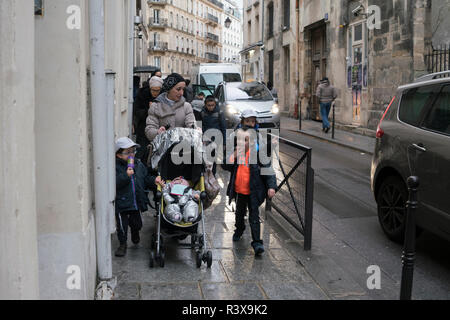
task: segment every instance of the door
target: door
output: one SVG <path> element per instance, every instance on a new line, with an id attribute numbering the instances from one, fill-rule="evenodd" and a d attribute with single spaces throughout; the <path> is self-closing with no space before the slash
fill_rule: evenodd
<path id="1" fill-rule="evenodd" d="M 312 76 L 311 89 L 312 101 L 311 118 L 314 120 L 320 120 L 320 108 L 319 101 L 316 95 L 316 91 L 321 79 L 326 76 L 326 67 L 327 63 L 326 54 L 326 39 L 325 26 L 315 29 L 311 31 L 312 40 L 311 38 L 312 48 Z"/>
<path id="2" fill-rule="evenodd" d="M 352 93 L 353 115 L 353 124 L 359 125 L 361 120 L 360 116 L 361 110 L 361 99 L 363 72 L 362 55 L 363 49 L 362 44 L 353 47 L 353 51 L 352 80 Z"/>

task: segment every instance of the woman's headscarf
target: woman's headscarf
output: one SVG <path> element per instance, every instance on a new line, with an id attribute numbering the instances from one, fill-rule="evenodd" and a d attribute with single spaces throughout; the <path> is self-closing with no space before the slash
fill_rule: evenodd
<path id="1" fill-rule="evenodd" d="M 176 73 L 172 73 L 165 79 L 162 88 L 162 92 L 168 92 L 179 83 L 181 82 L 185 82 L 185 79 L 180 75 Z"/>

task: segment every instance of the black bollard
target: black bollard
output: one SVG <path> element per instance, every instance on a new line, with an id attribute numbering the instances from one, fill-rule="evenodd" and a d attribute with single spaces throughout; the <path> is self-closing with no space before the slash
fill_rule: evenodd
<path id="1" fill-rule="evenodd" d="M 335 139 L 335 102 L 333 102 L 332 105 L 332 139 Z"/>
<path id="2" fill-rule="evenodd" d="M 419 184 L 419 178 L 416 176 L 412 176 L 407 179 L 409 194 L 409 198 L 406 205 L 406 218 L 404 246 L 402 256 L 402 262 L 403 266 L 402 271 L 401 285 L 400 300 L 411 300 L 415 255 L 415 239 L 416 235 L 415 212 L 418 206 L 417 195 Z"/>

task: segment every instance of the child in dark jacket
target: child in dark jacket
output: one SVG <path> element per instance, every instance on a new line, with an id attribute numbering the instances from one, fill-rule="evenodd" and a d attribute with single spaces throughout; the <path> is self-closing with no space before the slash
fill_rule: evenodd
<path id="1" fill-rule="evenodd" d="M 219 106 L 216 105 L 216 101 L 214 97 L 210 95 L 205 100 L 205 104 L 201 113 L 202 127 L 203 133 L 206 133 L 208 130 L 213 129 L 219 130 L 221 132 L 223 141 L 222 146 L 226 140 L 226 124 L 224 114 L 220 110 Z M 212 171 L 215 176 L 216 173 L 216 163 L 214 160 Z"/>
<path id="2" fill-rule="evenodd" d="M 127 242 L 128 226 L 131 230 L 131 236 L 133 244 L 138 244 L 140 240 L 139 232 L 142 227 L 142 221 L 141 212 L 146 212 L 148 200 L 145 190 L 153 187 L 157 184 L 164 186 L 164 182 L 160 176 L 156 177 L 149 174 L 146 166 L 138 159 L 134 158 L 138 145 L 125 136 L 117 140 L 116 145 L 116 190 L 115 209 L 117 232 L 120 244 L 119 248 L 116 250 L 115 255 L 122 258 L 126 253 L 127 249 Z"/>
<path id="3" fill-rule="evenodd" d="M 269 200 L 275 195 L 276 185 L 276 179 L 275 175 L 261 175 L 261 169 L 271 167 L 262 165 L 258 160 L 256 164 L 249 163 L 251 150 L 258 150 L 258 133 L 256 129 L 256 113 L 251 110 L 247 110 L 242 113 L 241 128 L 236 131 L 239 140 L 240 138 L 245 139 L 245 149 L 238 146 L 228 160 L 227 170 L 231 172 L 227 193 L 230 203 L 234 198 L 236 201 L 236 213 L 235 231 L 233 237 L 233 241 L 239 241 L 245 229 L 244 219 L 248 207 L 249 215 L 249 222 L 251 230 L 252 240 L 252 246 L 256 255 L 261 255 L 264 251 L 263 241 L 261 239 L 260 229 L 259 208 L 268 196 Z M 256 137 L 256 142 L 251 140 Z M 253 129 L 253 138 L 251 133 Z"/>

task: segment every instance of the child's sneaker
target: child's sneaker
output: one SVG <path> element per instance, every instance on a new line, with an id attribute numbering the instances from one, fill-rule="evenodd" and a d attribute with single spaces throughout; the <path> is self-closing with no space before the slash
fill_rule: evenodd
<path id="1" fill-rule="evenodd" d="M 264 248 L 263 244 L 260 242 L 253 242 L 252 245 L 253 248 L 256 256 L 259 256 L 265 251 Z"/>
<path id="2" fill-rule="evenodd" d="M 126 255 L 127 247 L 127 245 L 125 244 L 121 244 L 117 250 L 115 252 L 115 256 L 120 257 L 122 257 Z"/>

